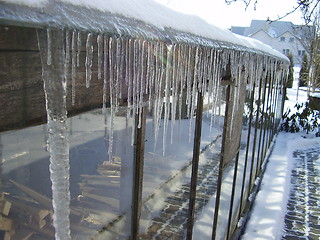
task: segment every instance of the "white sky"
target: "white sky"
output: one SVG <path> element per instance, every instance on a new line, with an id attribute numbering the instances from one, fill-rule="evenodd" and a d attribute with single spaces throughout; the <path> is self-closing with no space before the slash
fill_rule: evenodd
<path id="1" fill-rule="evenodd" d="M 200 16 L 209 23 L 222 28 L 229 28 L 232 26 L 249 26 L 252 19 L 266 20 L 269 16 L 271 20 L 275 19 L 279 16 L 282 16 L 291 11 L 296 5 L 296 0 L 259 0 L 255 11 L 252 3 L 246 11 L 245 8 L 245 4 L 240 0 L 230 5 L 226 5 L 225 0 L 153 0 L 177 11 Z M 296 24 L 303 24 L 300 11 L 298 9 L 296 12 L 283 19 L 283 21 L 290 21 Z"/>

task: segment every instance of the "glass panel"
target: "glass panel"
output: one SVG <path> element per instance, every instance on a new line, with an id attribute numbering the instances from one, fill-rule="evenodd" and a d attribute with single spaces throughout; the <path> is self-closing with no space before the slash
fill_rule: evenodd
<path id="1" fill-rule="evenodd" d="M 156 140 L 152 122 L 152 115 L 148 114 L 146 124 L 146 136 L 144 162 L 143 197 L 142 216 L 140 224 L 141 239 L 148 239 L 152 237 L 167 238 L 180 237 L 185 233 L 188 207 L 191 163 L 193 151 L 194 120 L 187 119 L 177 120 L 173 126 L 171 120 L 169 120 L 167 133 L 164 137 L 163 125 L 164 125 L 163 119 L 161 119 L 159 134 Z"/>
<path id="2" fill-rule="evenodd" d="M 195 216 L 196 218 L 193 231 L 193 239 L 211 239 L 214 214 L 217 188 L 219 171 L 219 166 L 221 155 L 221 147 L 226 104 L 226 91 L 225 87 L 221 87 L 219 91 L 219 101 L 214 105 L 212 101 L 207 97 L 205 97 L 204 104 L 204 110 L 202 122 L 201 143 L 201 151 L 199 163 L 195 210 Z"/>
<path id="3" fill-rule="evenodd" d="M 109 121 L 110 113 L 103 114 L 102 110 L 98 109 L 68 119 L 70 148 L 70 190 L 71 200 L 70 207 L 71 211 L 70 215 L 72 239 L 88 239 L 92 237 L 101 237 L 107 239 L 114 239 L 119 236 L 126 237 L 130 234 L 132 191 L 133 147 L 131 143 L 132 127 L 121 112 L 116 116 L 113 137 L 112 161 L 109 161 L 108 151 L 109 147 L 109 138 L 105 123 Z M 1 141 L 0 155 L 2 160 L 1 176 L 1 189 L 2 196 L 0 202 L 11 203 L 6 219 L 13 224 L 3 234 L 13 234 L 13 238 L 21 239 L 32 235 L 32 239 L 54 239 L 54 229 L 51 224 L 52 220 L 51 198 L 52 194 L 49 170 L 49 154 L 47 150 L 47 143 L 48 133 L 45 124 L 15 131 L 2 133 L 0 137 Z"/>

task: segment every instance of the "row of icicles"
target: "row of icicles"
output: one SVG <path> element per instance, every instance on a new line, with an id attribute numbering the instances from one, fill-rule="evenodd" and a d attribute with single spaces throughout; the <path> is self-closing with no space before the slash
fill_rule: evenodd
<path id="1" fill-rule="evenodd" d="M 86 87 L 90 88 L 92 77 L 93 58 L 97 56 L 97 76 L 103 85 L 103 110 L 106 114 L 106 103 L 110 103 L 110 120 L 108 124 L 109 138 L 109 147 L 108 151 L 110 160 L 112 159 L 114 116 L 118 111 L 121 99 L 127 99 L 127 118 L 133 117 L 136 113 L 139 117 L 138 127 L 140 128 L 142 122 L 141 115 L 143 106 L 152 112 L 153 118 L 155 141 L 158 137 L 160 126 L 163 125 L 163 155 L 165 150 L 169 120 L 171 118 L 171 141 L 175 119 L 176 113 L 180 121 L 183 105 L 187 106 L 187 117 L 190 121 L 189 137 L 191 134 L 191 128 L 194 114 L 196 109 L 197 95 L 202 94 L 211 104 L 211 117 L 210 132 L 216 116 L 223 114 L 220 107 L 223 101 L 222 92 L 224 88 L 221 84 L 222 75 L 226 73 L 226 68 L 229 63 L 231 76 L 234 83 L 231 91 L 233 101 L 231 119 L 238 110 L 240 95 L 240 84 L 247 84 L 247 90 L 253 93 L 253 82 L 265 77 L 267 73 L 273 74 L 279 82 L 286 71 L 281 71 L 285 66 L 281 62 L 270 57 L 252 52 L 244 52 L 228 49 L 219 49 L 208 47 L 176 43 L 170 44 L 160 41 L 149 41 L 137 38 L 119 37 L 111 37 L 103 34 L 84 33 L 79 31 L 65 30 L 65 41 L 64 50 L 65 56 L 64 66 L 65 72 L 64 77 L 67 82 L 71 80 L 72 105 L 76 100 L 76 73 L 81 64 L 85 66 L 86 76 Z M 51 64 L 51 30 L 47 28 L 47 41 L 48 45 L 47 64 Z M 86 57 L 84 63 L 80 62 L 80 55 L 83 43 L 85 46 Z M 81 42 L 84 34 L 86 39 L 85 43 Z M 244 68 L 246 73 L 241 76 Z"/>

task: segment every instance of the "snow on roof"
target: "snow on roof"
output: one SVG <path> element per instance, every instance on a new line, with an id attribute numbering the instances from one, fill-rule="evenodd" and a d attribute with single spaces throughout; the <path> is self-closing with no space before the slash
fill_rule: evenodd
<path id="1" fill-rule="evenodd" d="M 256 50 L 281 59 L 287 61 L 289 60 L 282 54 L 259 41 L 250 38 L 246 38 L 232 33 L 231 31 L 217 27 L 207 23 L 202 19 L 196 16 L 179 13 L 151 0 L 66 0 L 0 0 L 0 4 L 3 2 L 18 5 L 23 5 L 32 8 L 36 11 L 37 9 L 42 13 L 48 13 L 49 16 L 54 18 L 54 12 L 56 5 L 62 3 L 64 8 L 69 8 L 73 6 L 78 8 L 79 7 L 97 11 L 101 11 L 107 14 L 116 14 L 131 19 L 135 19 L 154 26 L 156 28 L 164 32 L 169 29 L 172 29 L 202 37 L 215 41 L 228 43 L 242 47 Z M 63 16 L 74 23 L 70 16 Z M 98 17 L 104 14 L 94 14 Z M 0 10 L 0 20 L 2 14 Z M 91 25 L 97 25 L 97 23 Z"/>

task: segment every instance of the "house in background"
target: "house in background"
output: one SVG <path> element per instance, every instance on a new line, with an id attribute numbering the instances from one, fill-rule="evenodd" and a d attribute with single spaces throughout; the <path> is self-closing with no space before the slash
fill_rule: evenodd
<path id="1" fill-rule="evenodd" d="M 283 21 L 268 22 L 264 20 L 252 20 L 250 27 L 244 27 L 232 26 L 230 30 L 234 33 L 256 39 L 272 47 L 285 55 L 292 54 L 295 66 L 301 66 L 303 54 L 307 53 L 304 42 L 305 36 L 305 26 L 295 25 L 291 22 Z"/>

